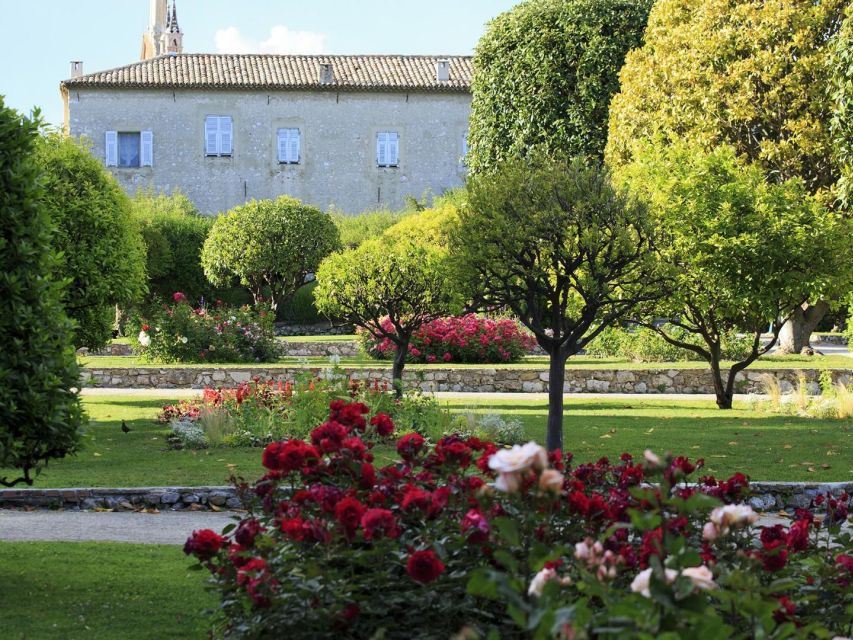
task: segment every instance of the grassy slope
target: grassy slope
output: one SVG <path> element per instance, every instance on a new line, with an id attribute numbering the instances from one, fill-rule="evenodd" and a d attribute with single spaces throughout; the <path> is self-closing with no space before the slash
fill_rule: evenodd
<path id="1" fill-rule="evenodd" d="M 853 369 L 853 359 L 845 356 L 766 356 L 753 364 L 749 369 L 777 369 L 826 368 Z M 707 369 L 708 365 L 702 362 L 639 363 L 613 358 L 594 358 L 581 356 L 568 359 L 567 369 L 611 369 L 634 370 L 663 369 Z M 203 368 L 252 367 L 252 364 L 152 364 L 143 362 L 133 356 L 91 356 L 77 358 L 82 366 L 96 369 L 105 368 L 151 367 L 158 368 Z M 548 359 L 544 356 L 527 356 L 520 362 L 508 364 L 477 365 L 455 364 L 407 364 L 408 370 L 438 370 L 450 368 L 538 369 L 547 369 Z M 296 367 L 300 366 L 327 367 L 331 363 L 327 357 L 306 358 L 285 357 L 275 362 L 255 365 L 262 368 Z M 374 360 L 366 356 L 340 358 L 340 366 L 346 368 L 390 368 L 391 362 Z"/>
<path id="2" fill-rule="evenodd" d="M 178 546 L 107 543 L 0 542 L 0 584 L 5 585 L 0 591 L 0 636 L 5 640 L 40 640 L 50 638 L 98 640 L 123 640 L 181 638 L 204 638 L 210 617 L 203 612 L 216 607 L 215 598 L 204 590 L 205 573 L 185 570 L 191 563 Z"/>
<path id="3" fill-rule="evenodd" d="M 740 469 L 758 480 L 796 480 L 837 481 L 853 479 L 853 421 L 827 421 L 758 413 L 741 404 L 733 411 L 720 411 L 709 401 L 666 401 L 654 398 L 626 401 L 609 400 L 604 397 L 593 400 L 570 400 L 566 406 L 565 433 L 566 448 L 574 452 L 578 461 L 592 461 L 603 455 L 617 456 L 625 450 L 640 456 L 645 448 L 705 458 L 712 473 L 725 475 Z M 171 451 L 166 449 L 167 426 L 154 423 L 155 414 L 170 399 L 120 396 L 87 397 L 84 402 L 92 419 L 85 441 L 85 447 L 78 455 L 53 462 L 37 480 L 35 487 L 186 485 L 190 486 L 226 484 L 231 471 L 252 480 L 261 475 L 260 450 L 224 448 L 201 451 Z M 443 401 L 453 412 L 492 412 L 522 420 L 530 437 L 543 442 L 547 410 L 546 402 L 523 400 L 490 401 L 487 407 L 464 400 Z M 118 425 L 126 418 L 133 431 L 123 435 Z M 381 458 L 387 452 L 375 451 Z"/>

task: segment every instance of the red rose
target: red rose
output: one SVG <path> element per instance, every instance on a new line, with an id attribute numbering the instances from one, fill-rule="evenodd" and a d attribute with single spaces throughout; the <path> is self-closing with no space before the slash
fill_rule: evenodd
<path id="1" fill-rule="evenodd" d="M 378 508 L 367 509 L 361 520 L 361 525 L 363 529 L 365 539 L 369 540 L 379 538 L 383 535 L 389 538 L 397 538 L 400 533 L 396 520 L 390 510 Z"/>
<path id="2" fill-rule="evenodd" d="M 806 520 L 798 520 L 791 525 L 787 534 L 786 543 L 788 547 L 791 551 L 805 551 L 809 545 L 809 522 Z"/>
<path id="3" fill-rule="evenodd" d="M 411 433 L 405 435 L 398 440 L 397 445 L 397 451 L 403 459 L 409 462 L 415 459 L 420 452 L 426 442 L 423 437 L 416 433 Z"/>
<path id="4" fill-rule="evenodd" d="M 461 527 L 462 533 L 466 535 L 468 542 L 475 544 L 480 544 L 488 540 L 489 534 L 491 529 L 488 521 L 485 516 L 476 509 L 471 509 L 466 513 L 461 522 Z"/>
<path id="5" fill-rule="evenodd" d="M 349 428 L 350 430 L 355 429 L 362 431 L 366 430 L 366 421 L 363 415 L 369 412 L 369 408 L 362 403 L 356 402 L 349 403 L 344 400 L 335 400 L 330 403 L 330 421 L 335 421 Z"/>
<path id="6" fill-rule="evenodd" d="M 359 485 L 362 489 L 370 489 L 376 484 L 376 474 L 374 466 L 366 461 L 361 464 L 361 477 Z"/>
<path id="7" fill-rule="evenodd" d="M 252 519 L 242 520 L 236 530 L 234 538 L 237 543 L 244 547 L 252 547 L 257 536 L 265 529 L 257 519 Z"/>
<path id="8" fill-rule="evenodd" d="M 383 437 L 389 436 L 393 433 L 395 426 L 391 418 L 387 415 L 383 413 L 378 413 L 371 419 L 370 424 L 376 427 L 377 434 Z"/>
<path id="9" fill-rule="evenodd" d="M 150 328 L 148 324 L 143 324 L 141 327 L 142 331 L 148 332 Z"/>
<path id="10" fill-rule="evenodd" d="M 401 502 L 402 511 L 424 510 L 428 508 L 431 502 L 431 493 L 409 484 L 405 489 L 405 493 Z"/>
<path id="11" fill-rule="evenodd" d="M 433 550 L 423 550 L 412 553 L 407 561 L 407 573 L 413 580 L 422 584 L 427 584 L 433 582 L 443 573 L 445 566 L 439 559 Z"/>
<path id="12" fill-rule="evenodd" d="M 788 552 L 785 548 L 785 540 L 775 540 L 771 542 L 763 544 L 764 552 L 759 555 L 761 559 L 765 570 L 769 572 L 774 572 L 780 570 L 787 564 Z"/>
<path id="13" fill-rule="evenodd" d="M 335 508 L 335 516 L 339 523 L 341 524 L 348 534 L 351 533 L 357 529 L 366 510 L 365 506 L 355 498 L 347 497 L 339 501 Z"/>
<path id="14" fill-rule="evenodd" d="M 224 538 L 210 529 L 194 530 L 191 535 L 187 540 L 183 549 L 185 554 L 189 555 L 191 554 L 203 561 L 210 560 L 225 544 Z"/>
<path id="15" fill-rule="evenodd" d="M 174 302 L 182 302 L 186 301 L 186 296 L 181 292 L 175 292 L 172 297 Z"/>
<path id="16" fill-rule="evenodd" d="M 311 440 L 314 445 L 318 446 L 321 451 L 325 453 L 331 453 L 339 450 L 344 440 L 348 435 L 348 431 L 345 426 L 337 422 L 331 420 L 322 424 L 311 432 Z"/>

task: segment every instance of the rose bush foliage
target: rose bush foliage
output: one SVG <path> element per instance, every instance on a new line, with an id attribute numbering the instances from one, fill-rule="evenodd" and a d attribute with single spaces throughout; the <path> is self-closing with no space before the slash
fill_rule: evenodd
<path id="1" fill-rule="evenodd" d="M 130 339 L 134 352 L 146 360 L 156 362 L 265 362 L 273 360 L 278 356 L 273 329 L 274 315 L 268 307 L 261 305 L 252 308 L 247 305 L 239 308 L 230 307 L 219 302 L 212 306 L 192 306 L 183 292 L 175 292 L 172 303 L 153 308 L 146 316 L 136 316 L 130 323 Z"/>
<path id="2" fill-rule="evenodd" d="M 739 473 L 724 481 L 702 476 L 694 485 L 685 483 L 703 464 L 679 457 L 660 459 L 649 452 L 639 461 L 626 454 L 614 463 L 604 458 L 593 464 L 573 464 L 571 454 L 548 453 L 535 442 L 505 450 L 475 438 L 444 437 L 433 445 L 414 432 L 396 438 L 388 417 L 371 416 L 365 404 L 332 402 L 328 419 L 311 432 L 309 439 L 270 443 L 262 455 L 267 474 L 253 484 L 237 481 L 249 512 L 219 534 L 209 530 L 195 531 L 184 548 L 211 572 L 212 586 L 221 596 L 222 612 L 217 631 L 227 638 L 317 637 L 522 638 L 750 638 L 829 637 L 849 634 L 853 607 L 853 543 L 839 525 L 847 518 L 848 495 L 817 499 L 813 506 L 826 511 L 799 510 L 791 526 L 775 525 L 754 530 L 756 514 L 741 502 L 750 489 L 748 479 Z M 394 445 L 398 458 L 390 462 L 373 455 L 376 445 Z"/>
<path id="3" fill-rule="evenodd" d="M 496 363 L 517 361 L 536 345 L 535 339 L 516 322 L 508 318 L 496 319 L 480 317 L 473 314 L 435 319 L 415 330 L 409 343 L 407 361 L 415 363 L 440 363 L 445 362 L 468 363 Z M 397 345 L 384 335 L 377 336 L 363 328 L 360 333 L 365 351 L 372 356 L 381 359 L 390 359 L 394 357 Z M 386 332 L 393 333 L 394 329 L 390 321 L 386 318 L 381 322 Z"/>

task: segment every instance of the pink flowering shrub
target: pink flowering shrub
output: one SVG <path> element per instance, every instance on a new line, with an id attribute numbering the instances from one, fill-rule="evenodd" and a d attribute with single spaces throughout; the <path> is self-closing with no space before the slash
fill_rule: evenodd
<path id="1" fill-rule="evenodd" d="M 458 638 L 770 638 L 850 636 L 853 601 L 853 542 L 840 526 L 847 517 L 848 495 L 827 499 L 824 513 L 799 510 L 793 524 L 758 527 L 753 509 L 740 503 L 749 492 L 749 480 L 740 473 L 724 480 L 704 476 L 692 485 L 685 484 L 703 464 L 682 457 L 602 459 L 593 464 L 573 464 L 571 454 L 548 453 L 535 442 L 505 450 L 475 438 L 444 437 L 433 445 L 414 432 L 398 437 L 390 417 L 372 414 L 364 404 L 337 401 L 307 440 L 274 441 L 261 456 L 267 473 L 254 484 L 237 481 L 248 511 L 220 534 L 209 530 L 195 531 L 184 546 L 211 575 L 211 584 L 221 597 L 221 614 L 214 634 L 227 638 L 319 637 Z M 389 447 L 397 451 L 393 460 L 377 453 Z"/>
<path id="2" fill-rule="evenodd" d="M 278 357 L 273 330 L 274 315 L 267 306 L 231 308 L 218 302 L 215 306 L 191 306 L 183 293 L 177 292 L 173 296 L 173 302 L 154 309 L 145 317 L 136 317 L 129 324 L 131 342 L 134 352 L 144 359 L 153 362 L 269 362 Z"/>
<path id="3" fill-rule="evenodd" d="M 408 361 L 415 363 L 491 363 L 512 362 L 519 359 L 535 346 L 535 338 L 524 330 L 517 322 L 506 318 L 496 320 L 469 314 L 464 316 L 441 318 L 423 325 L 413 334 L 409 347 Z M 378 338 L 362 328 L 360 332 L 364 348 L 371 356 L 382 359 L 392 359 L 396 349 L 395 343 L 385 337 Z M 393 327 L 388 319 L 382 322 L 383 329 L 393 333 Z"/>

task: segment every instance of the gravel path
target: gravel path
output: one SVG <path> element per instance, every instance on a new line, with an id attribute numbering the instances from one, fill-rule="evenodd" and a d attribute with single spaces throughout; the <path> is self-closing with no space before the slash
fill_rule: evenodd
<path id="1" fill-rule="evenodd" d="M 207 528 L 219 531 L 234 520 L 234 513 L 193 512 L 164 512 L 157 514 L 125 512 L 49 511 L 30 511 L 0 510 L 0 541 L 107 541 L 158 544 L 183 544 L 193 530 Z M 788 524 L 787 520 L 775 515 L 767 515 L 760 519 L 758 525 L 763 526 L 779 523 Z"/>
<path id="2" fill-rule="evenodd" d="M 46 511 L 0 510 L 0 540 L 33 541 L 106 541 L 159 544 L 183 544 L 194 529 L 209 528 L 219 531 L 233 520 L 235 514 L 223 512 L 163 512 L 155 514 L 128 512 Z"/>

